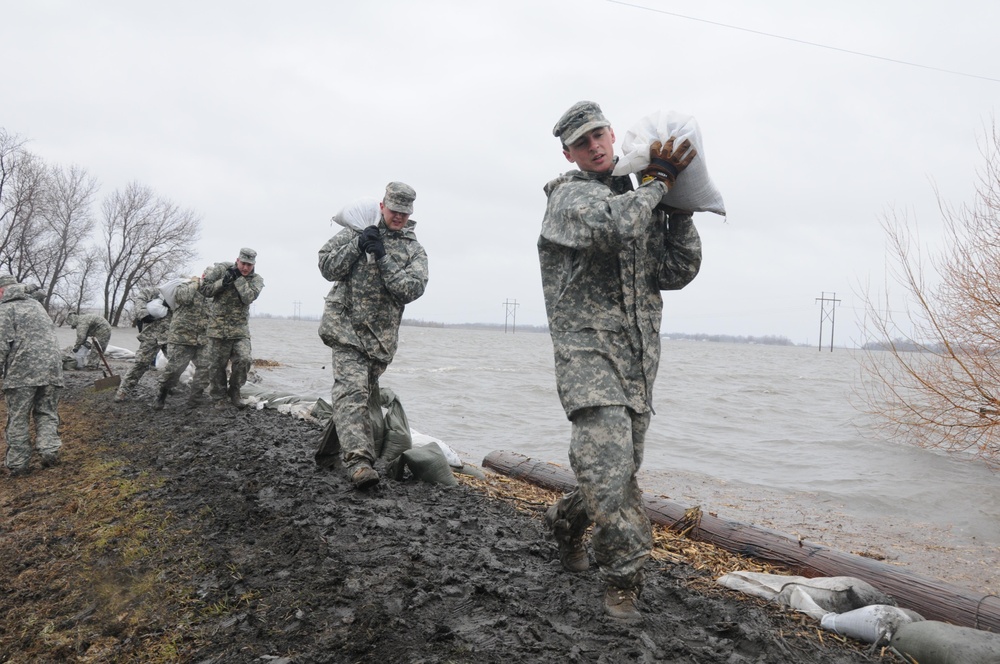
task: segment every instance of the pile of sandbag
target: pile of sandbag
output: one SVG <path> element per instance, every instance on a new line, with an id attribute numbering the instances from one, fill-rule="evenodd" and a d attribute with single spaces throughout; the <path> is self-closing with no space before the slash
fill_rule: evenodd
<path id="1" fill-rule="evenodd" d="M 865 581 L 852 577 L 806 577 L 740 571 L 726 574 L 716 580 L 720 585 L 771 601 L 781 606 L 802 612 L 819 621 L 822 628 L 877 646 L 887 646 L 921 664 L 1000 664 L 1000 634 L 934 621 L 927 621 L 915 611 L 898 607 L 892 598 Z"/>

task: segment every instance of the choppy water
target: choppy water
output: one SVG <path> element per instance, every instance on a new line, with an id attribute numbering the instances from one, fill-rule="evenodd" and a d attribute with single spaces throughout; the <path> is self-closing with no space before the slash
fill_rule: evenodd
<path id="1" fill-rule="evenodd" d="M 654 401 L 656 412 L 648 435 L 644 472 L 646 489 L 673 494 L 673 482 L 683 478 L 686 486 L 725 485 L 738 494 L 776 496 L 786 510 L 811 512 L 827 510 L 869 522 L 898 525 L 900 531 L 931 525 L 955 539 L 985 547 L 1000 544 L 1000 479 L 981 465 L 878 439 L 851 401 L 861 371 L 853 351 L 819 352 L 813 348 L 665 341 Z M 570 428 L 556 397 L 550 338 L 546 334 L 433 328 L 402 327 L 400 349 L 381 383 L 398 393 L 413 429 L 442 439 L 475 464 L 493 450 L 508 450 L 566 465 Z M 316 321 L 252 319 L 254 357 L 279 361 L 280 368 L 260 371 L 265 386 L 303 396 L 328 398 L 332 378 L 328 349 L 318 340 Z M 135 349 L 134 330 L 115 330 L 111 344 Z"/>

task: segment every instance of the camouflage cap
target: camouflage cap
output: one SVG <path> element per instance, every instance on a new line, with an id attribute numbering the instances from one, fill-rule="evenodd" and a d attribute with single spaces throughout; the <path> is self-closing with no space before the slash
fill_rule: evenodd
<path id="1" fill-rule="evenodd" d="M 255 250 L 248 248 L 241 248 L 239 254 L 238 260 L 242 262 L 249 264 L 255 264 L 257 252 Z"/>
<path id="2" fill-rule="evenodd" d="M 413 208 L 413 203 L 416 197 L 416 193 L 414 189 L 408 185 L 400 182 L 390 182 L 386 188 L 383 204 L 391 210 L 399 213 L 408 214 L 412 214 Z"/>
<path id="3" fill-rule="evenodd" d="M 12 274 L 5 273 L 0 275 L 0 287 L 5 287 L 14 284 L 18 283 L 16 278 Z"/>
<path id="4" fill-rule="evenodd" d="M 606 119 L 600 107 L 597 103 L 589 101 L 580 101 L 575 104 L 564 113 L 553 129 L 553 135 L 559 138 L 563 144 L 568 146 L 575 142 L 586 133 L 597 128 L 610 126 L 610 122 Z"/>

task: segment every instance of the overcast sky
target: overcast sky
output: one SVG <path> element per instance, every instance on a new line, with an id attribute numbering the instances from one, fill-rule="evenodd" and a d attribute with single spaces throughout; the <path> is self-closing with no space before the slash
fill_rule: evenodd
<path id="1" fill-rule="evenodd" d="M 102 196 L 135 181 L 202 216 L 202 234 L 188 271 L 235 257 L 241 246 L 254 247 L 265 284 L 256 313 L 319 315 L 328 286 L 316 267 L 316 250 L 341 227 L 329 224 L 335 211 L 361 197 L 381 197 L 386 183 L 398 179 L 415 187 L 417 234 L 429 254 L 430 280 L 425 295 L 406 309 L 405 317 L 442 322 L 504 322 L 504 300 L 516 300 L 518 324 L 545 323 L 536 248 L 547 180 L 570 168 L 550 130 L 565 109 L 582 98 L 600 102 L 620 138 L 641 117 L 663 109 L 694 115 L 702 130 L 707 169 L 726 202 L 728 218 L 701 212 L 694 217 L 705 243 L 703 271 L 689 287 L 665 296 L 664 332 L 786 336 L 799 344 L 818 342 L 821 293 L 837 293 L 837 344 L 857 339 L 864 283 L 884 283 L 885 239 L 878 219 L 891 209 L 917 220 L 923 244 L 932 247 L 941 234 L 934 189 L 954 205 L 972 200 L 983 138 L 1000 100 L 1000 4 L 992 0 L 941 3 L 888 0 L 710 2 L 567 0 L 325 2 L 179 1 L 164 3 L 0 0 L 0 41 L 7 56 L 0 74 L 0 127 L 29 140 L 27 148 L 51 164 L 81 165 L 100 181 Z"/>

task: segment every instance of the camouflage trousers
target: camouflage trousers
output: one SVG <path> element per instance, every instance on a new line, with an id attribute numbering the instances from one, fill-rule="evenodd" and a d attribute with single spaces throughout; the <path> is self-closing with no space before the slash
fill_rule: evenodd
<path id="1" fill-rule="evenodd" d="M 134 362 L 125 376 L 118 391 L 131 394 L 134 390 L 145 373 L 152 367 L 160 347 L 155 338 L 141 340 L 139 347 L 136 352 L 134 358 Z"/>
<path id="2" fill-rule="evenodd" d="M 211 394 L 217 398 L 224 398 L 229 390 L 240 390 L 245 383 L 252 363 L 252 355 L 251 340 L 247 338 L 230 339 L 210 338 L 208 346 L 209 379 L 211 387 Z M 231 368 L 227 387 L 226 365 L 231 361 Z"/>
<path id="3" fill-rule="evenodd" d="M 176 386 L 181 376 L 193 361 L 195 368 L 195 372 L 190 385 L 192 396 L 200 395 L 209 384 L 209 344 L 198 345 L 178 344 L 169 344 L 167 351 L 167 364 L 161 376 L 159 386 L 161 392 L 167 392 Z"/>
<path id="4" fill-rule="evenodd" d="M 34 415 L 36 439 L 35 444 L 38 453 L 44 455 L 58 452 L 62 444 L 58 434 L 59 417 L 58 412 L 58 387 L 48 385 L 4 389 L 7 408 L 6 440 L 7 446 L 5 463 L 8 468 L 15 469 L 26 468 L 30 460 L 31 452 L 30 419 Z"/>
<path id="5" fill-rule="evenodd" d="M 623 406 L 603 406 L 580 409 L 572 414 L 572 433 L 569 457 L 578 483 L 576 488 L 558 501 L 554 535 L 564 541 L 580 540 L 589 526 L 593 524 L 591 543 L 601 576 L 607 584 L 622 588 L 642 588 L 642 568 L 650 554 L 652 546 L 651 523 L 646 515 L 636 477 L 643 457 L 645 435 L 650 421 L 650 413 L 638 414 Z"/>
<path id="6" fill-rule="evenodd" d="M 348 468 L 362 462 L 374 463 L 377 457 L 372 422 L 369 412 L 369 407 L 378 407 L 379 378 L 387 368 L 387 364 L 369 358 L 357 350 L 348 347 L 336 346 L 332 353 L 333 359 L 334 383 L 332 389 L 332 416 L 341 446 L 343 463 Z"/>
<path id="7" fill-rule="evenodd" d="M 103 367 L 103 363 L 101 360 L 97 350 L 92 343 L 85 361 L 86 367 Z M 107 349 L 111 336 L 110 331 L 104 334 L 96 335 L 91 339 L 96 339 L 100 346 L 101 353 Z"/>

